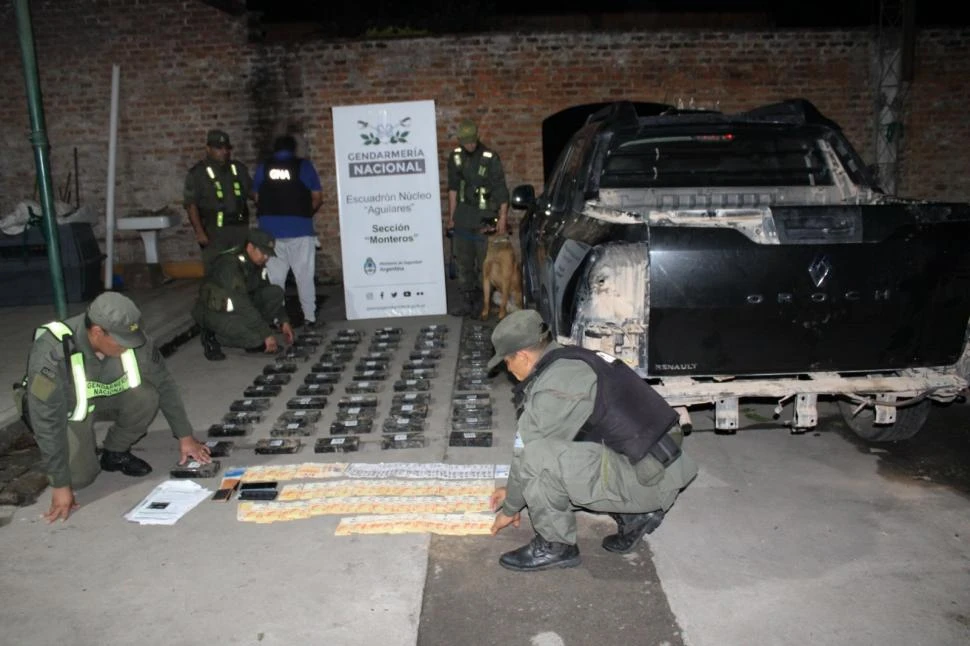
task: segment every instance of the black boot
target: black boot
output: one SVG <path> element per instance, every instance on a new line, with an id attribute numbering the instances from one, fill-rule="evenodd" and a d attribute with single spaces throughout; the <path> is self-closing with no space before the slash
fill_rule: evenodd
<path id="1" fill-rule="evenodd" d="M 618 533 L 605 537 L 602 542 L 603 549 L 617 553 L 628 553 L 636 547 L 644 535 L 651 533 L 660 525 L 664 517 L 664 513 L 661 509 L 652 512 L 637 514 L 620 514 L 612 513 L 608 514 L 617 522 Z"/>
<path id="2" fill-rule="evenodd" d="M 145 461 L 133 455 L 130 451 L 118 452 L 104 450 L 100 458 L 100 462 L 101 468 L 105 471 L 120 471 L 124 474 L 129 476 L 140 477 L 150 474 L 153 468 Z"/>
<path id="3" fill-rule="evenodd" d="M 211 361 L 220 361 L 226 358 L 225 354 L 221 351 L 221 346 L 215 337 L 214 332 L 203 329 L 200 336 L 205 358 Z"/>
<path id="4" fill-rule="evenodd" d="M 538 571 L 556 568 L 566 568 L 578 566 L 581 562 L 578 546 L 565 543 L 547 541 L 537 533 L 531 542 L 516 550 L 505 553 L 500 558 L 500 565 L 510 570 L 517 571 Z"/>

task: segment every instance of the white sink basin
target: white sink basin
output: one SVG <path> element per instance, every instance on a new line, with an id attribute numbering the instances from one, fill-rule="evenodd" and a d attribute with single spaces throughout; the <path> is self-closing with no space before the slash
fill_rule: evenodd
<path id="1" fill-rule="evenodd" d="M 167 214 L 165 215 L 122 217 L 116 220 L 116 228 L 119 230 L 158 230 L 174 226 L 180 222 L 180 215 Z"/>
<path id="2" fill-rule="evenodd" d="M 162 214 L 157 215 L 124 217 L 117 219 L 115 225 L 118 230 L 127 231 L 138 231 L 144 243 L 147 263 L 154 264 L 159 262 L 158 249 L 158 231 L 179 224 L 181 219 L 180 215 L 174 214 Z"/>

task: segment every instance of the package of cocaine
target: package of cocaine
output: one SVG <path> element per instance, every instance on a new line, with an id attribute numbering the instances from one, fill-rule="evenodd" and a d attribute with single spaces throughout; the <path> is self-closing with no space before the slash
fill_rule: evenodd
<path id="1" fill-rule="evenodd" d="M 252 424 L 259 423 L 263 418 L 263 412 L 259 411 L 237 411 L 226 413 L 223 417 L 223 422 L 233 422 L 243 424 Z"/>
<path id="2" fill-rule="evenodd" d="M 492 426 L 492 420 L 490 415 L 480 417 L 476 416 L 458 417 L 452 419 L 451 424 L 453 431 L 489 430 Z"/>
<path id="3" fill-rule="evenodd" d="M 331 350 L 323 353 L 319 356 L 318 361 L 324 363 L 345 364 L 349 362 L 353 359 L 353 352 L 347 351 L 335 351 Z"/>
<path id="4" fill-rule="evenodd" d="M 456 447 L 492 447 L 492 432 L 488 431 L 452 431 L 449 436 L 449 446 Z"/>
<path id="5" fill-rule="evenodd" d="M 442 339 L 428 339 L 426 338 L 422 339 L 420 338 L 415 341 L 414 350 L 431 349 L 443 349 L 447 347 L 446 341 Z"/>
<path id="6" fill-rule="evenodd" d="M 245 398 L 256 397 L 273 397 L 277 396 L 281 393 L 282 387 L 278 385 L 253 385 L 246 388 L 243 394 Z"/>
<path id="7" fill-rule="evenodd" d="M 376 417 L 377 413 L 376 407 L 350 407 L 337 410 L 336 415 L 337 421 L 344 421 L 365 419 L 372 420 Z"/>
<path id="8" fill-rule="evenodd" d="M 347 385 L 345 388 L 346 393 L 351 394 L 357 394 L 376 393 L 381 392 L 383 388 L 383 384 L 378 381 L 356 381 Z"/>
<path id="9" fill-rule="evenodd" d="M 194 460 L 190 460 L 186 464 L 182 465 L 177 464 L 170 469 L 170 476 L 174 478 L 209 478 L 214 477 L 220 473 L 221 469 L 221 463 L 217 460 L 212 460 L 208 465 Z"/>
<path id="10" fill-rule="evenodd" d="M 270 436 L 275 437 L 309 436 L 316 433 L 316 425 L 305 418 L 303 420 L 283 421 L 277 421 L 270 430 Z"/>
<path id="11" fill-rule="evenodd" d="M 213 458 L 229 456 L 233 447 L 233 442 L 224 440 L 220 441 L 216 440 L 209 440 L 204 443 L 209 450 L 209 455 Z"/>
<path id="12" fill-rule="evenodd" d="M 393 359 L 393 353 L 386 351 L 368 351 L 361 356 L 361 361 L 378 361 L 386 363 L 390 363 Z"/>
<path id="13" fill-rule="evenodd" d="M 437 366 L 437 361 L 430 359 L 420 358 L 422 359 L 410 359 L 403 364 L 402 368 L 406 370 L 412 370 L 429 369 L 434 370 Z"/>
<path id="14" fill-rule="evenodd" d="M 403 403 L 392 404 L 389 414 L 393 416 L 417 417 L 426 418 L 428 414 L 428 404 Z"/>
<path id="15" fill-rule="evenodd" d="M 420 350 L 412 350 L 408 356 L 410 360 L 420 360 L 422 359 L 437 360 L 441 358 L 443 354 L 439 349 L 422 349 Z"/>
<path id="16" fill-rule="evenodd" d="M 295 345 L 291 345 L 283 350 L 280 356 L 282 360 L 294 362 L 299 361 L 305 362 L 309 360 L 314 348 L 310 347 L 299 347 Z"/>
<path id="17" fill-rule="evenodd" d="M 404 331 L 402 327 L 397 327 L 385 326 L 378 329 L 374 331 L 375 336 L 380 335 L 394 335 L 399 336 L 403 335 Z"/>
<path id="18" fill-rule="evenodd" d="M 389 375 L 386 371 L 370 370 L 365 370 L 360 372 L 355 372 L 352 376 L 352 380 L 357 381 L 386 381 Z"/>
<path id="19" fill-rule="evenodd" d="M 235 412 L 243 411 L 248 412 L 260 412 L 268 410 L 272 404 L 272 399 L 264 397 L 262 398 L 250 398 L 233 401 L 230 405 L 230 411 Z"/>
<path id="20" fill-rule="evenodd" d="M 343 409 L 354 408 L 358 407 L 363 408 L 375 408 L 378 404 L 378 398 L 374 395 L 349 395 L 341 398 L 338 403 L 338 408 Z"/>
<path id="21" fill-rule="evenodd" d="M 393 415 L 386 418 L 382 425 L 382 433 L 419 432 L 424 431 L 425 419 L 419 416 L 397 416 Z"/>
<path id="22" fill-rule="evenodd" d="M 339 435 L 358 434 L 371 433 L 373 429 L 373 420 L 369 419 L 362 418 L 358 419 L 337 420 L 332 423 L 330 427 L 330 435 Z"/>
<path id="23" fill-rule="evenodd" d="M 252 423 L 226 422 L 213 424 L 208 428 L 208 437 L 238 437 L 248 435 L 252 432 L 253 428 Z"/>
<path id="24" fill-rule="evenodd" d="M 452 414 L 452 421 L 458 421 L 472 419 L 476 421 L 484 419 L 490 420 L 492 416 L 492 411 L 491 406 L 474 409 L 461 408 L 459 407 L 454 407 Z"/>
<path id="25" fill-rule="evenodd" d="M 343 363 L 329 362 L 322 362 L 322 361 L 313 364 L 310 369 L 312 373 L 329 373 L 333 374 L 342 372 L 345 366 Z"/>
<path id="26" fill-rule="evenodd" d="M 419 368 L 415 369 L 403 369 L 401 372 L 401 379 L 408 380 L 412 379 L 419 380 L 426 380 L 435 378 L 437 375 L 436 370 L 432 368 Z"/>
<path id="27" fill-rule="evenodd" d="M 473 409 L 491 408 L 491 396 L 487 393 L 468 393 L 454 396 L 452 402 L 454 408 Z"/>
<path id="28" fill-rule="evenodd" d="M 431 324 L 420 328 L 419 334 L 426 334 L 430 333 L 439 334 L 447 334 L 449 329 L 447 325 L 443 324 Z"/>
<path id="29" fill-rule="evenodd" d="M 489 379 L 489 371 L 486 365 L 478 366 L 472 366 L 463 366 L 458 368 L 458 375 L 460 378 L 471 379 L 485 380 Z"/>
<path id="30" fill-rule="evenodd" d="M 335 336 L 337 339 L 354 340 L 358 341 L 362 339 L 364 333 L 360 330 L 352 328 L 346 328 L 335 331 Z"/>
<path id="31" fill-rule="evenodd" d="M 296 393 L 299 396 L 324 396 L 332 394 L 334 388 L 333 384 L 327 383 L 323 384 L 315 383 L 310 384 L 304 384 L 298 387 Z"/>
<path id="32" fill-rule="evenodd" d="M 431 402 L 431 397 L 429 393 L 425 392 L 407 392 L 393 395 L 392 404 L 394 406 L 398 406 L 403 404 L 422 405 L 428 406 Z"/>
<path id="33" fill-rule="evenodd" d="M 328 385 L 332 386 L 341 380 L 341 375 L 338 373 L 317 373 L 309 372 L 304 378 L 304 384 L 309 385 Z"/>
<path id="34" fill-rule="evenodd" d="M 393 387 L 394 391 L 398 392 L 413 391 L 429 391 L 432 383 L 426 379 L 415 379 L 402 379 L 394 382 Z"/>
<path id="35" fill-rule="evenodd" d="M 355 436 L 342 436 L 340 437 L 326 437 L 317 439 L 314 448 L 314 453 L 341 453 L 345 452 L 358 451 L 359 447 L 359 438 Z"/>
<path id="36" fill-rule="evenodd" d="M 307 420 L 312 423 L 318 422 L 322 414 L 320 410 L 312 409 L 303 409 L 299 410 L 288 410 L 282 413 L 278 419 L 278 421 L 287 422 Z"/>
<path id="37" fill-rule="evenodd" d="M 370 359 L 360 360 L 354 367 L 354 370 L 359 373 L 369 370 L 378 371 L 386 371 L 389 366 L 389 362 L 380 360 Z"/>
<path id="38" fill-rule="evenodd" d="M 292 378 L 290 374 L 283 373 L 285 374 L 262 374 L 257 376 L 254 380 L 254 385 L 259 386 L 281 386 L 289 384 Z"/>
<path id="39" fill-rule="evenodd" d="M 297 347 L 306 347 L 315 348 L 323 343 L 324 339 L 323 335 L 311 333 L 302 333 L 294 339 L 293 345 Z"/>
<path id="40" fill-rule="evenodd" d="M 322 409 L 326 407 L 327 402 L 327 398 L 322 396 L 310 396 L 308 397 L 298 397 L 289 399 L 286 404 L 286 409 L 291 410 Z"/>
<path id="41" fill-rule="evenodd" d="M 398 350 L 400 346 L 398 342 L 380 341 L 372 341 L 368 349 L 368 352 L 392 352 Z"/>
<path id="42" fill-rule="evenodd" d="M 398 433 L 386 435 L 382 435 L 381 444 L 383 449 L 424 448 L 427 443 L 424 433 L 414 432 L 416 433 Z"/>
<path id="43" fill-rule="evenodd" d="M 298 368 L 296 362 L 278 361 L 276 362 L 265 366 L 262 371 L 264 375 L 277 374 L 291 374 L 296 372 Z"/>
<path id="44" fill-rule="evenodd" d="M 456 390 L 461 391 L 472 391 L 491 390 L 492 385 L 491 379 L 484 378 L 459 377 L 456 384 Z"/>
<path id="45" fill-rule="evenodd" d="M 481 350 L 477 349 L 475 350 L 465 350 L 460 353 L 459 358 L 460 359 L 459 364 L 465 364 L 471 361 L 479 361 L 486 362 L 491 358 L 492 354 L 490 349 Z"/>
<path id="46" fill-rule="evenodd" d="M 254 451 L 258 454 L 289 454 L 298 452 L 302 446 L 302 440 L 294 438 L 276 438 L 268 439 L 264 438 L 257 441 Z"/>

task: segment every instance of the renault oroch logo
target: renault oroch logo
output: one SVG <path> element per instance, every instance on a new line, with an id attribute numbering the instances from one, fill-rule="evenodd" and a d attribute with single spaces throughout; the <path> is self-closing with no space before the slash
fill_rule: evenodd
<path id="1" fill-rule="evenodd" d="M 372 258 L 368 257 L 365 262 L 363 268 L 366 275 L 372 275 L 376 272 L 377 268 L 376 264 Z"/>
<path id="2" fill-rule="evenodd" d="M 825 255 L 819 254 L 812 261 L 808 268 L 809 275 L 815 287 L 820 288 L 825 282 L 831 272 L 831 263 Z"/>

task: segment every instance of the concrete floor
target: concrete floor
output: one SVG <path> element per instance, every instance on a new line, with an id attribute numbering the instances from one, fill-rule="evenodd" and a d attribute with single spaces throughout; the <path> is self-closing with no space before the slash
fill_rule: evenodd
<path id="1" fill-rule="evenodd" d="M 879 454 L 860 451 L 838 433 L 838 422 L 826 419 L 818 432 L 794 437 L 781 428 L 743 430 L 731 438 L 704 431 L 704 415 L 686 444 L 702 471 L 646 545 L 627 558 L 605 555 L 597 541 L 612 528 L 601 518 L 585 515 L 580 526 L 584 565 L 574 570 L 519 576 L 497 567 L 497 555 L 529 539 L 527 527 L 501 536 L 452 539 L 408 536 L 334 537 L 335 516 L 264 526 L 236 522 L 236 504 L 205 502 L 173 527 L 139 527 L 120 517 L 160 482 L 178 453 L 161 419 L 137 449 L 157 470 L 142 481 L 106 473 L 78 496 L 83 507 L 67 522 L 49 525 L 39 517 L 49 504 L 48 493 L 0 530 L 0 644 L 271 644 L 396 645 L 427 644 L 573 646 L 608 643 L 717 645 L 824 644 L 950 645 L 970 642 L 970 509 L 964 496 L 935 482 L 883 473 Z M 223 363 L 206 362 L 195 339 L 167 360 L 182 384 L 189 415 L 201 431 L 222 414 L 267 360 L 235 352 Z M 492 396 L 500 405 L 492 449 L 451 449 L 443 442 L 447 407 L 436 406 L 429 424 L 430 446 L 390 453 L 370 444 L 351 460 L 508 463 L 514 422 L 507 379 L 496 378 Z M 340 327 L 402 326 L 411 333 L 432 319 L 450 324 L 449 349 L 441 365 L 455 367 L 460 322 L 452 317 L 344 322 L 340 294 L 330 291 L 321 318 Z M 305 450 L 298 455 L 263 459 L 241 449 L 223 465 L 329 460 Z M 167 304 L 165 316 L 176 318 L 189 308 L 193 290 L 180 285 L 182 309 Z M 435 401 L 448 402 L 452 383 L 447 373 L 435 380 Z M 970 428 L 970 407 L 964 406 L 948 422 Z M 48 314 L 13 325 L 30 330 Z M 24 344 L 3 363 L 23 362 Z"/>

